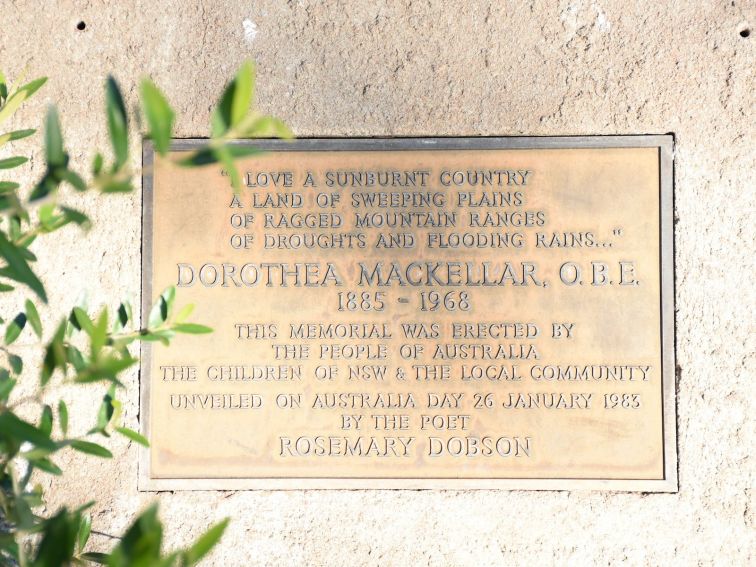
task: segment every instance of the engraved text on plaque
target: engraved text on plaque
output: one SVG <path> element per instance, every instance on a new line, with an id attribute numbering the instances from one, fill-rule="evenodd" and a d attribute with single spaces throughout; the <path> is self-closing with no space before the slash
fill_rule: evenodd
<path id="1" fill-rule="evenodd" d="M 672 312 L 671 137 L 666 136 L 559 138 L 257 141 L 267 153 L 238 162 L 244 189 L 236 196 L 220 166 L 183 170 L 145 148 L 145 163 L 154 165 L 144 190 L 144 303 L 170 285 L 177 286 L 177 303 L 196 303 L 195 319 L 214 328 L 212 335 L 178 337 L 170 348 L 152 345 L 144 350 L 142 381 L 142 425 L 152 444 L 141 463 L 140 488 L 475 488 L 600 488 L 638 490 L 675 490 Z M 193 141 L 175 141 L 173 154 L 192 151 Z"/>

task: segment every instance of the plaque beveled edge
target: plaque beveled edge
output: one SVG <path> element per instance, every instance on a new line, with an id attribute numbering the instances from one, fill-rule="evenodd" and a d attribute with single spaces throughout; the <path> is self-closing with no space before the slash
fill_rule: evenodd
<path id="1" fill-rule="evenodd" d="M 235 140 L 233 144 L 250 145 L 273 151 L 425 150 L 561 149 L 658 147 L 659 153 L 660 287 L 662 390 L 663 479 L 489 478 L 482 479 L 450 478 L 423 478 L 401 479 L 369 478 L 281 478 L 152 478 L 149 474 L 151 449 L 140 446 L 138 464 L 138 491 L 145 492 L 188 490 L 250 490 L 365 489 L 516 490 L 592 490 L 627 492 L 678 493 L 675 342 L 674 233 L 674 134 L 656 135 L 471 137 L 301 138 L 293 140 L 265 139 Z M 142 227 L 141 321 L 147 320 L 152 299 L 153 176 L 154 147 L 151 140 L 142 140 Z M 141 342 L 139 378 L 139 428 L 144 437 L 150 438 L 149 405 L 149 373 L 152 343 Z M 189 151 L 206 142 L 203 138 L 172 139 L 170 151 Z"/>

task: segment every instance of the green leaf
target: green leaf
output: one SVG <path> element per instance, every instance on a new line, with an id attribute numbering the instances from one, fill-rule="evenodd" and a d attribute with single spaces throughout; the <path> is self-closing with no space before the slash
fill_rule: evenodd
<path id="1" fill-rule="evenodd" d="M 33 425 L 22 420 L 9 411 L 5 411 L 0 414 L 0 437 L 17 441 L 26 441 L 38 447 L 52 451 L 57 449 L 55 442 L 47 435 L 42 431 Z"/>
<path id="2" fill-rule="evenodd" d="M 7 211 L 13 209 L 17 210 L 22 206 L 18 197 L 14 192 L 6 190 L 0 190 L 0 211 Z"/>
<path id="3" fill-rule="evenodd" d="M 166 330 L 151 332 L 144 332 L 140 334 L 139 339 L 143 341 L 150 342 L 161 342 L 163 345 L 168 346 L 170 341 L 175 335 L 173 332 Z"/>
<path id="4" fill-rule="evenodd" d="M 23 129 L 14 131 L 4 134 L 0 135 L 0 146 L 8 142 L 17 140 L 25 138 L 34 134 L 37 131 L 34 129 Z"/>
<path id="5" fill-rule="evenodd" d="M 49 170 L 37 184 L 29 196 L 29 200 L 32 202 L 45 198 L 50 194 L 56 191 L 61 181 L 55 177 Z"/>
<path id="6" fill-rule="evenodd" d="M 87 363 L 83 354 L 79 349 L 72 345 L 67 345 L 65 349 L 67 360 L 74 368 L 77 372 L 81 372 L 85 370 Z"/>
<path id="7" fill-rule="evenodd" d="M 9 325 L 7 326 L 5 336 L 5 344 L 8 345 L 12 344 L 19 336 L 26 324 L 27 320 L 27 316 L 23 313 L 19 313 Z"/>
<path id="8" fill-rule="evenodd" d="M 58 409 L 59 423 L 61 431 L 66 436 L 68 429 L 68 411 L 66 403 L 61 399 L 58 403 Z"/>
<path id="9" fill-rule="evenodd" d="M 38 482 L 31 490 L 24 492 L 23 496 L 29 504 L 33 507 L 40 506 L 44 504 L 43 497 L 43 490 L 41 485 Z"/>
<path id="10" fill-rule="evenodd" d="M 104 447 L 95 443 L 81 440 L 71 440 L 70 445 L 72 448 L 80 452 L 104 458 L 112 458 L 112 453 Z"/>
<path id="11" fill-rule="evenodd" d="M 108 329 L 108 314 L 107 309 L 103 309 L 96 323 L 90 336 L 91 338 L 91 355 L 93 360 L 95 360 L 107 341 Z"/>
<path id="12" fill-rule="evenodd" d="M 209 327 L 203 325 L 191 323 L 185 323 L 181 324 L 173 325 L 172 330 L 173 330 L 179 333 L 192 334 L 203 334 L 212 333 L 213 329 Z"/>
<path id="13" fill-rule="evenodd" d="M 218 162 L 220 158 L 215 152 L 213 148 L 206 147 L 200 149 L 195 152 L 191 152 L 188 157 L 178 161 L 178 165 L 185 167 L 194 167 L 212 164 Z M 226 144 L 225 146 L 234 159 L 262 154 L 264 152 L 258 148 L 251 147 L 238 144 Z"/>
<path id="14" fill-rule="evenodd" d="M 132 366 L 137 362 L 137 358 L 127 357 L 115 357 L 115 356 L 99 362 L 98 367 L 100 372 L 108 378 L 112 380 L 116 379 L 117 375 Z"/>
<path id="15" fill-rule="evenodd" d="M 103 156 L 98 152 L 93 159 L 92 169 L 93 175 L 97 176 L 101 173 L 104 163 Z"/>
<path id="16" fill-rule="evenodd" d="M 95 427 L 89 432 L 92 433 L 98 432 L 107 436 L 106 429 L 114 415 L 115 409 L 113 404 L 115 396 L 115 388 L 111 386 L 105 396 L 104 396 L 98 411 L 97 421 Z"/>
<path id="17" fill-rule="evenodd" d="M 51 434 L 53 425 L 53 414 L 52 409 L 49 405 L 45 404 L 43 408 L 40 420 L 39 429 L 48 436 Z"/>
<path id="18" fill-rule="evenodd" d="M 90 514 L 86 514 L 81 516 L 77 534 L 77 549 L 80 554 L 83 551 L 88 541 L 91 530 L 91 524 L 92 522 Z"/>
<path id="19" fill-rule="evenodd" d="M 218 159 L 211 148 L 202 148 L 194 152 L 190 152 L 188 156 L 178 161 L 178 165 L 185 167 L 197 167 L 217 163 Z"/>
<path id="20" fill-rule="evenodd" d="M 21 223 L 22 219 L 19 215 L 15 215 L 10 218 L 9 235 L 10 239 L 14 240 L 19 238 L 21 233 Z M 19 251 L 23 254 L 23 250 Z"/>
<path id="21" fill-rule="evenodd" d="M 53 517 L 44 521 L 43 526 L 44 537 L 39 545 L 35 559 L 31 567 L 54 567 L 66 565 L 70 565 L 73 558 L 74 550 L 79 522 L 79 517 L 68 513 L 67 509 L 63 508 Z"/>
<path id="22" fill-rule="evenodd" d="M 0 255 L 7 261 L 7 266 L 0 268 L 0 274 L 6 277 L 27 285 L 46 303 L 47 297 L 42 283 L 32 271 L 27 262 L 22 251 L 8 240 L 6 236 L 0 230 Z"/>
<path id="23" fill-rule="evenodd" d="M 102 193 L 124 193 L 133 191 L 133 186 L 130 179 L 125 181 L 111 181 L 105 184 L 102 188 Z"/>
<path id="24" fill-rule="evenodd" d="M 17 381 L 8 377 L 3 377 L 5 378 L 0 378 L 0 401 L 7 401 L 11 392 L 17 383 Z"/>
<path id="25" fill-rule="evenodd" d="M 121 418 L 123 411 L 123 405 L 119 400 L 113 399 L 112 403 L 114 408 L 113 416 L 111 419 L 111 423 L 115 424 L 121 422 Z M 112 392 L 115 397 L 115 387 L 111 386 Z"/>
<path id="26" fill-rule="evenodd" d="M 68 159 L 63 147 L 63 142 L 61 129 L 57 109 L 51 105 L 47 113 L 45 125 L 45 155 L 48 168 L 53 169 L 61 166 L 66 167 Z"/>
<path id="27" fill-rule="evenodd" d="M 87 333 L 91 337 L 94 333 L 94 325 L 86 312 L 82 308 L 78 307 L 74 307 L 72 311 L 73 319 L 77 324 L 77 327 Z"/>
<path id="28" fill-rule="evenodd" d="M 46 348 L 41 371 L 40 378 L 41 386 L 44 387 L 48 382 L 57 368 L 64 369 L 67 362 L 66 349 L 63 341 L 65 337 L 67 325 L 65 321 L 58 326 L 52 339 Z"/>
<path id="29" fill-rule="evenodd" d="M 63 213 L 66 222 L 72 222 L 86 229 L 88 229 L 91 225 L 89 218 L 83 213 L 79 211 L 65 206 L 61 206 L 61 210 Z"/>
<path id="30" fill-rule="evenodd" d="M 36 447 L 23 452 L 21 455 L 24 458 L 30 460 L 34 460 L 48 457 L 53 451 L 43 448 Z"/>
<path id="31" fill-rule="evenodd" d="M 21 156 L 12 157 L 0 160 L 0 169 L 9 169 L 17 167 L 27 162 L 28 158 Z"/>
<path id="32" fill-rule="evenodd" d="M 44 77 L 32 81 L 24 85 L 14 92 L 7 100 L 5 104 L 0 110 L 0 123 L 12 116 L 24 101 L 31 97 L 48 79 Z"/>
<path id="33" fill-rule="evenodd" d="M 203 557 L 207 555 L 220 540 L 229 523 L 229 519 L 226 518 L 206 531 L 192 546 L 183 553 L 183 558 L 185 565 L 189 566 L 197 564 Z"/>
<path id="34" fill-rule="evenodd" d="M 145 79 L 141 85 L 141 90 L 144 109 L 147 120 L 150 130 L 148 134 L 153 141 L 155 148 L 160 155 L 165 155 L 168 151 L 170 147 L 171 135 L 175 115 L 162 92 L 149 79 Z"/>
<path id="35" fill-rule="evenodd" d="M 231 152 L 229 145 L 223 145 L 214 149 L 214 152 L 227 171 L 233 189 L 237 192 L 241 190 L 241 178 L 235 163 L 233 154 Z"/>
<path id="36" fill-rule="evenodd" d="M 79 557 L 84 560 L 95 563 L 103 565 L 107 565 L 110 559 L 110 555 L 108 554 L 97 552 L 85 552 L 87 553 L 82 553 Z"/>
<path id="37" fill-rule="evenodd" d="M 231 108 L 231 123 L 234 127 L 242 121 L 249 111 L 253 100 L 255 79 L 255 69 L 250 61 L 245 61 L 238 72 L 235 81 L 236 85 Z"/>
<path id="38" fill-rule="evenodd" d="M 82 513 L 91 508 L 95 505 L 95 501 L 92 500 L 78 507 L 75 511 L 75 513 Z"/>
<path id="39" fill-rule="evenodd" d="M 252 91 L 251 64 L 247 61 L 241 68 L 234 79 L 227 85 L 210 119 L 212 137 L 216 138 L 224 135 L 237 121 L 239 110 L 242 106 L 245 96 L 247 97 L 247 104 L 244 108 L 241 118 L 245 116 L 251 100 Z"/>
<path id="40" fill-rule="evenodd" d="M 234 79 L 227 86 L 220 100 L 211 117 L 211 132 L 213 137 L 219 137 L 224 135 L 233 127 L 240 123 L 248 113 L 252 100 L 254 81 L 254 70 L 252 65 L 248 60 L 242 66 Z"/>
<path id="41" fill-rule="evenodd" d="M 51 202 L 43 204 L 39 207 L 38 214 L 40 223 L 47 228 L 54 223 L 55 215 L 56 204 Z"/>
<path id="42" fill-rule="evenodd" d="M 148 319 L 148 328 L 153 329 L 160 326 L 167 318 L 168 306 L 162 295 L 161 295 L 152 307 Z"/>
<path id="43" fill-rule="evenodd" d="M 161 549 L 163 529 L 162 525 L 157 517 L 157 505 L 153 504 L 142 513 L 129 528 L 117 546 L 113 549 L 109 562 L 110 567 L 152 566 L 160 564 Z"/>
<path id="44" fill-rule="evenodd" d="M 19 356 L 12 354 L 8 354 L 8 358 L 12 369 L 15 375 L 21 375 L 23 368 L 23 359 Z"/>
<path id="45" fill-rule="evenodd" d="M 100 361 L 85 368 L 76 375 L 75 381 L 79 383 L 88 383 L 106 380 L 118 385 L 122 385 L 116 375 L 136 363 L 136 359 L 132 358 L 124 358 L 112 357 Z"/>
<path id="46" fill-rule="evenodd" d="M 15 526 L 17 530 L 30 530 L 38 527 L 38 523 L 35 521 L 35 517 L 31 510 L 30 506 L 24 497 L 16 494 L 13 499 L 16 509 L 14 514 L 17 518 Z"/>
<path id="47" fill-rule="evenodd" d="M 279 119 L 268 115 L 264 115 L 255 119 L 250 126 L 245 129 L 245 131 L 240 133 L 240 136 L 252 138 L 279 138 L 288 139 L 293 138 L 293 133 L 285 123 Z"/>
<path id="48" fill-rule="evenodd" d="M 30 463 L 35 467 L 43 471 L 56 476 L 61 476 L 63 472 L 54 462 L 47 457 L 42 457 L 34 459 L 30 459 Z"/>
<path id="49" fill-rule="evenodd" d="M 69 223 L 64 214 L 63 214 L 58 211 L 57 203 L 53 201 L 46 202 L 48 203 L 40 205 L 39 212 L 40 227 L 43 232 L 47 233 L 55 231 Z"/>
<path id="50" fill-rule="evenodd" d="M 123 99 L 117 83 L 113 77 L 109 76 L 106 83 L 106 109 L 108 124 L 108 128 L 115 157 L 115 169 L 118 170 L 125 164 L 128 159 L 128 128 L 127 115 Z"/>
<path id="51" fill-rule="evenodd" d="M 176 286 L 168 286 L 163 292 L 160 296 L 164 299 L 167 311 L 165 317 L 167 318 L 172 310 L 175 299 L 176 293 Z"/>
<path id="52" fill-rule="evenodd" d="M 195 306 L 194 304 L 187 304 L 182 308 L 176 316 L 174 320 L 178 323 L 183 323 L 191 314 L 194 310 Z"/>
<path id="53" fill-rule="evenodd" d="M 149 447 L 149 441 L 144 436 L 137 432 L 131 429 L 124 427 L 116 427 L 115 430 L 119 433 L 145 447 Z"/>
<path id="54" fill-rule="evenodd" d="M 248 113 L 253 102 L 255 79 L 255 69 L 253 65 L 250 61 L 245 61 L 242 65 L 237 74 L 235 81 L 235 89 L 232 102 L 231 111 L 231 125 L 236 126 L 243 120 Z"/>
<path id="55" fill-rule="evenodd" d="M 117 320 L 120 324 L 122 328 L 126 326 L 132 317 L 132 308 L 129 302 L 122 302 L 119 306 L 117 313 Z"/>
<path id="56" fill-rule="evenodd" d="M 20 186 L 21 185 L 15 182 L 1 181 L 0 182 L 0 192 L 6 193 L 4 192 L 6 192 L 15 190 L 19 188 Z"/>
<path id="57" fill-rule="evenodd" d="M 67 182 L 78 191 L 82 192 L 87 189 L 87 185 L 83 178 L 73 171 L 69 169 L 63 169 L 56 172 L 57 176 L 63 181 Z"/>
<path id="58" fill-rule="evenodd" d="M 41 339 L 43 330 L 41 321 L 37 310 L 34 304 L 30 300 L 26 300 L 25 305 L 26 315 L 29 322 L 36 335 Z"/>

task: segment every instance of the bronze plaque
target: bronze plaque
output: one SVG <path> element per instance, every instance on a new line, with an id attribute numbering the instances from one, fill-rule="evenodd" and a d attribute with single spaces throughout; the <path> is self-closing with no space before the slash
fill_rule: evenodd
<path id="1" fill-rule="evenodd" d="M 178 336 L 171 347 L 144 346 L 141 381 L 142 426 L 151 443 L 140 463 L 141 490 L 280 488 L 473 488 L 676 490 L 672 246 L 672 136 L 563 138 L 320 139 L 239 142 L 264 148 L 265 154 L 239 161 L 244 187 L 236 196 L 220 166 L 183 170 L 144 147 L 143 312 L 166 286 L 177 285 L 177 303 L 195 303 L 195 319 L 214 328 L 214 335 Z M 172 159 L 197 147 L 198 140 L 176 140 Z"/>

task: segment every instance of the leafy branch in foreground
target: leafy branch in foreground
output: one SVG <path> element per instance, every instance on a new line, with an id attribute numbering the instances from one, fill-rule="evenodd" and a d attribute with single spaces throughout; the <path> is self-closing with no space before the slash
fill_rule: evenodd
<path id="1" fill-rule="evenodd" d="M 101 441 L 115 433 L 146 447 L 149 443 L 140 433 L 122 425 L 122 406 L 117 396 L 122 374 L 139 361 L 128 349 L 137 341 L 157 341 L 167 346 L 177 333 L 199 334 L 212 332 L 208 327 L 188 321 L 193 306 L 175 310 L 176 288 L 170 287 L 158 297 L 146 320 L 139 325 L 128 302 L 123 302 L 112 312 L 105 307 L 96 312 L 81 304 L 65 310 L 57 325 L 46 335 L 38 308 L 44 307 L 45 320 L 56 318 L 50 313 L 45 286 L 36 271 L 37 257 L 31 249 L 38 240 L 70 224 L 89 229 L 90 221 L 84 212 L 64 204 L 65 191 L 112 193 L 132 192 L 136 175 L 130 154 L 130 120 L 119 86 L 112 77 L 107 78 L 105 95 L 107 124 L 110 141 L 109 158 L 96 151 L 88 176 L 72 168 L 57 110 L 51 106 L 44 123 L 44 173 L 34 186 L 23 191 L 19 182 L 4 179 L 8 171 L 27 163 L 27 156 L 0 157 L 0 294 L 11 294 L 9 304 L 23 305 L 19 312 L 0 319 L 2 341 L 0 357 L 0 564 L 41 567 L 52 567 L 93 562 L 115 566 L 139 565 L 192 566 L 204 557 L 224 534 L 227 519 L 213 526 L 190 547 L 163 556 L 162 529 L 155 505 L 142 512 L 109 554 L 86 551 L 91 531 L 90 503 L 74 508 L 63 507 L 50 517 L 34 511 L 45 502 L 42 486 L 33 482 L 38 474 L 63 475 L 55 457 L 60 451 L 72 450 L 99 458 L 112 458 L 112 453 Z M 258 153 L 255 149 L 232 144 L 235 137 L 290 136 L 290 132 L 280 120 L 251 111 L 255 73 L 251 64 L 245 63 L 225 90 L 211 118 L 211 136 L 204 146 L 175 158 L 169 153 L 175 116 L 165 96 L 148 78 L 143 81 L 140 89 L 144 124 L 157 152 L 180 168 L 219 163 L 226 169 L 236 190 L 241 186 L 234 159 Z M 68 429 L 71 415 L 64 399 L 56 394 L 61 385 L 101 383 L 108 387 L 85 435 L 72 435 Z M 0 71 L 0 123 L 10 118 L 47 81 L 44 77 L 14 88 Z M 16 342 L 33 341 L 40 350 L 41 365 L 28 369 L 22 353 L 30 353 L 28 342 L 22 350 Z M 19 129 L 0 135 L 0 146 L 35 134 L 33 129 Z M 34 372 L 39 374 L 36 382 L 19 387 Z M 22 295 L 29 288 L 37 300 Z"/>

